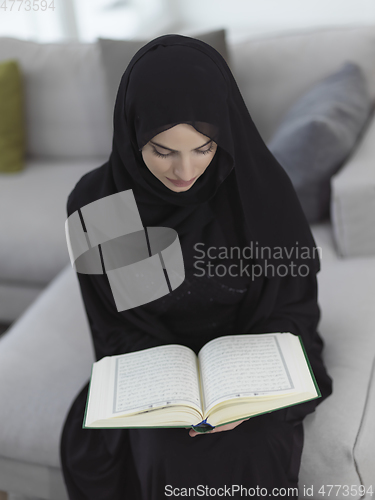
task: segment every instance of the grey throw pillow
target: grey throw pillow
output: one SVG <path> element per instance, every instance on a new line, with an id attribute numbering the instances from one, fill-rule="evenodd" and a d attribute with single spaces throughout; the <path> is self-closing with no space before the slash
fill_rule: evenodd
<path id="1" fill-rule="evenodd" d="M 125 70 L 133 56 L 139 49 L 151 40 L 122 40 L 98 38 L 102 62 L 104 68 L 107 88 L 108 99 L 110 114 L 110 119 L 112 123 L 114 106 L 117 93 L 121 78 Z M 224 58 L 229 66 L 229 58 L 226 40 L 226 33 L 225 29 L 221 29 L 201 34 L 192 36 L 214 47 Z"/>
<path id="2" fill-rule="evenodd" d="M 365 77 L 360 67 L 353 62 L 346 62 L 334 73 L 325 78 L 306 93 L 290 108 L 276 132 L 267 145 L 270 150 L 290 177 L 309 223 L 317 222 L 329 218 L 330 196 L 330 179 L 340 168 L 353 150 L 371 112 L 372 104 L 367 87 Z"/>

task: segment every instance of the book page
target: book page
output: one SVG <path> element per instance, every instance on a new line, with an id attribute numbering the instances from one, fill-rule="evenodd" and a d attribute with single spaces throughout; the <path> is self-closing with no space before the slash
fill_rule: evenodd
<path id="1" fill-rule="evenodd" d="M 199 354 L 202 382 L 204 389 L 204 405 L 206 411 L 216 404 L 230 398 L 253 396 L 277 393 L 293 390 L 294 386 L 278 341 L 277 334 L 245 334 L 220 337 L 210 342 L 202 348 Z"/>
<path id="2" fill-rule="evenodd" d="M 165 345 L 117 357 L 115 361 L 115 386 L 113 408 L 113 414 L 129 413 L 139 410 L 149 410 L 157 407 L 185 403 L 189 403 L 201 410 L 201 403 L 197 367 L 197 357 L 193 351 L 184 346 L 174 345 Z"/>

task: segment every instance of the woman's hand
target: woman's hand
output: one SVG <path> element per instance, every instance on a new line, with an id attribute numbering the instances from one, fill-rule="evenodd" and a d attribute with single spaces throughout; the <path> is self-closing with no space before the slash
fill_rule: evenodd
<path id="1" fill-rule="evenodd" d="M 249 418 L 242 420 L 225 425 L 218 427 L 214 428 L 213 430 L 202 433 L 197 432 L 192 429 L 190 429 L 189 434 L 189 436 L 194 437 L 198 435 L 210 434 L 213 433 L 231 430 L 233 429 Z"/>

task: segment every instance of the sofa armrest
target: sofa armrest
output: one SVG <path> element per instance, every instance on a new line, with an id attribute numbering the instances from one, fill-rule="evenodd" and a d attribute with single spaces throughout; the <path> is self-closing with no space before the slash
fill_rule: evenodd
<path id="1" fill-rule="evenodd" d="M 331 179 L 331 198 L 330 211 L 334 237 L 339 255 L 343 257 L 368 256 L 375 256 L 375 114 L 373 113 L 356 149 L 343 168 L 338 171 Z"/>

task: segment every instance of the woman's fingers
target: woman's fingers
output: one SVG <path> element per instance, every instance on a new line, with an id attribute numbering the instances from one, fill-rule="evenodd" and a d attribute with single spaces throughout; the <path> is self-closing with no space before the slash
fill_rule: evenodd
<path id="1" fill-rule="evenodd" d="M 192 428 L 189 432 L 190 437 L 194 437 L 198 435 L 206 434 L 210 434 L 218 432 L 221 432 L 234 429 L 236 427 L 246 420 L 248 420 L 249 419 L 245 419 L 236 422 L 232 422 L 232 423 L 217 427 L 210 431 L 203 433 L 195 432 Z"/>

